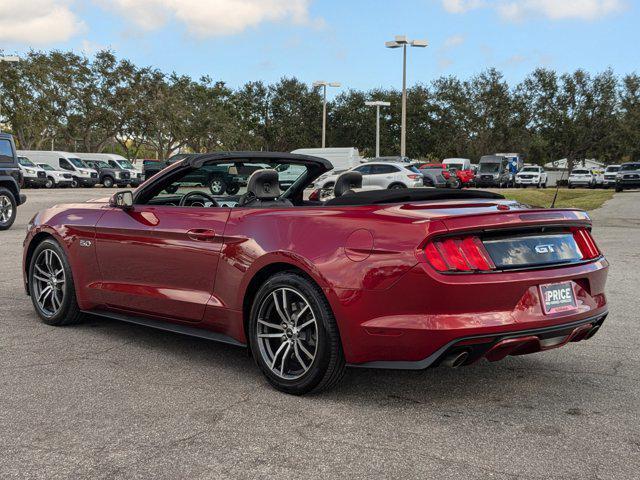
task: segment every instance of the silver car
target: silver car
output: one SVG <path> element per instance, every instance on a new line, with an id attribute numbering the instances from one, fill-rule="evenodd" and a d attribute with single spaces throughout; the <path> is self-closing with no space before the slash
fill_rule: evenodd
<path id="1" fill-rule="evenodd" d="M 347 171 L 356 171 L 361 173 L 363 177 L 363 188 L 369 188 L 390 189 L 413 188 L 423 187 L 423 175 L 414 165 L 398 162 L 392 162 L 384 161 L 382 162 L 368 162 L 352 168 Z M 332 189 L 339 174 L 335 173 L 324 177 L 320 177 L 315 184 L 316 188 L 325 189 Z"/>

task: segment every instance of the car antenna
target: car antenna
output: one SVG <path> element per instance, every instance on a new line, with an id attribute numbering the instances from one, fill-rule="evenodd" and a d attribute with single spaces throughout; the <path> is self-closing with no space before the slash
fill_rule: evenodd
<path id="1" fill-rule="evenodd" d="M 560 179 L 556 182 L 556 189 L 553 200 L 549 208 L 554 208 L 557 198 L 559 191 L 560 183 L 562 182 L 564 175 L 565 171 L 568 171 L 568 165 L 567 163 L 566 168 L 566 169 L 562 171 Z"/>

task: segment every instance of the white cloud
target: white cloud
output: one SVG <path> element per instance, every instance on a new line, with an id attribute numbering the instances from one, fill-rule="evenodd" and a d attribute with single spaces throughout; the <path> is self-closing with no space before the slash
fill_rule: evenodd
<path id="1" fill-rule="evenodd" d="M 85 25 L 72 11 L 70 7 L 70 1 L 64 0 L 0 0 L 0 41 L 24 43 L 31 45 L 42 45 L 65 41 L 84 30 Z"/>
<path id="2" fill-rule="evenodd" d="M 481 0 L 442 0 L 443 7 L 450 13 L 463 13 L 467 11 L 481 7 L 485 3 Z"/>
<path id="3" fill-rule="evenodd" d="M 454 48 L 460 46 L 464 43 L 465 39 L 465 37 L 461 35 L 454 35 L 445 39 L 444 46 L 444 48 L 449 49 Z"/>
<path id="4" fill-rule="evenodd" d="M 259 25 L 264 22 L 289 21 L 298 24 L 310 24 L 309 9 L 310 0 L 97 0 L 106 7 L 115 10 L 141 28 L 148 30 L 159 28 L 171 19 L 175 19 L 185 25 L 188 31 L 197 36 L 204 37 L 229 35 L 241 32 L 247 28 Z"/>
<path id="5" fill-rule="evenodd" d="M 528 18 L 541 16 L 553 20 L 575 19 L 588 20 L 593 20 L 621 11 L 624 6 L 624 0 L 483 0 L 441 0 L 442 6 L 450 13 L 464 13 L 470 10 L 480 8 L 488 8 L 494 10 L 502 17 L 508 20 L 517 21 Z"/>

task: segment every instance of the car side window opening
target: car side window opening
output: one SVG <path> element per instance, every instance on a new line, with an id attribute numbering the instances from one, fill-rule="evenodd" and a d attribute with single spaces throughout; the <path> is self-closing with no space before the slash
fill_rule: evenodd
<path id="1" fill-rule="evenodd" d="M 278 172 L 281 192 L 283 191 L 308 170 L 305 166 L 292 164 L 254 162 L 244 162 L 240 161 L 231 163 L 210 163 L 197 168 L 185 171 L 167 185 L 161 185 L 159 191 L 152 193 L 148 200 L 141 203 L 158 205 L 196 207 L 202 208 L 229 207 L 237 206 L 241 196 L 247 193 L 248 179 L 256 171 L 264 169 L 273 169 Z"/>
<path id="2" fill-rule="evenodd" d="M 0 163 L 13 163 L 13 152 L 11 144 L 9 140 L 3 139 L 0 142 Z"/>
<path id="3" fill-rule="evenodd" d="M 363 165 L 353 169 L 353 171 L 355 171 L 359 172 L 364 175 L 372 174 L 371 173 L 371 166 L 369 165 Z"/>
<path id="4" fill-rule="evenodd" d="M 374 165 L 373 164 L 371 173 L 375 175 L 376 174 L 387 174 L 396 173 L 399 171 L 398 168 L 392 165 Z"/>

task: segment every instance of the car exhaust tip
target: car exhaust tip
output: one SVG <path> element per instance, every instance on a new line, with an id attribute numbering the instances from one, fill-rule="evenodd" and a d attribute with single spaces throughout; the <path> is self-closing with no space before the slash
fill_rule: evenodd
<path id="1" fill-rule="evenodd" d="M 466 351 L 461 351 L 463 352 L 458 352 L 451 354 L 444 358 L 440 365 L 452 368 L 457 368 L 463 365 L 466 361 L 470 354 Z"/>
<path id="2" fill-rule="evenodd" d="M 595 325 L 595 326 L 591 328 L 583 338 L 585 340 L 592 338 L 598 331 L 600 329 L 600 325 Z"/>

